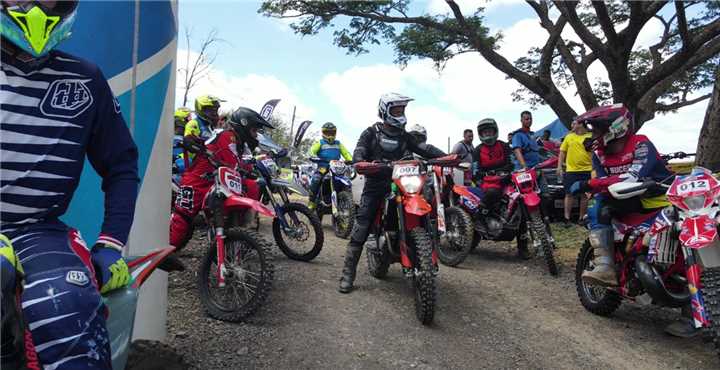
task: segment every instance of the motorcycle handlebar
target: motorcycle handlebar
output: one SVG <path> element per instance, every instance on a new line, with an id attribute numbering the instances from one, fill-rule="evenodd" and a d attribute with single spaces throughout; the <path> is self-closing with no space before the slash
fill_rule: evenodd
<path id="1" fill-rule="evenodd" d="M 664 161 L 668 161 L 674 159 L 684 159 L 684 158 L 696 156 L 696 153 L 687 153 L 680 151 L 678 152 L 661 155 L 661 157 Z"/>

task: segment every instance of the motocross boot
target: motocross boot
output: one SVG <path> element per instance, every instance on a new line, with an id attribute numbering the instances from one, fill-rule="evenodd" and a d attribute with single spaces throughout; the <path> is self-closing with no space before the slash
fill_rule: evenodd
<path id="1" fill-rule="evenodd" d="M 591 271 L 586 270 L 582 274 L 582 279 L 586 284 L 605 286 L 617 286 L 618 282 L 614 264 L 614 245 L 613 230 L 608 227 L 603 229 L 591 230 L 589 234 L 589 241 L 594 250 L 594 262 L 595 268 Z"/>
<path id="2" fill-rule="evenodd" d="M 353 289 L 353 285 L 356 273 L 357 266 L 362 252 L 362 245 L 354 245 L 350 243 L 347 248 L 342 273 L 338 290 L 342 293 L 349 293 Z"/>

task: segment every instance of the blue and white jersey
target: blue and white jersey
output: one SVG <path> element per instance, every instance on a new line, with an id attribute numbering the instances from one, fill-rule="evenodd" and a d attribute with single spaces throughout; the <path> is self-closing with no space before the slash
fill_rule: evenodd
<path id="1" fill-rule="evenodd" d="M 123 246 L 126 241 L 132 221 L 139 180 L 137 166 L 138 152 L 120 112 L 120 107 L 101 71 L 93 64 L 62 52 L 53 51 L 40 66 L 32 68 L 3 54 L 0 66 L 0 230 L 7 231 L 28 224 L 55 221 L 65 213 L 79 182 L 86 156 L 93 167 L 102 178 L 102 189 L 105 193 L 105 216 L 99 241 Z"/>

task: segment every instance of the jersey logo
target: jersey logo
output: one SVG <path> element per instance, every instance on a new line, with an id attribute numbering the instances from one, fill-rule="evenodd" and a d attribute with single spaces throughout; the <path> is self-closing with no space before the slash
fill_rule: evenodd
<path id="1" fill-rule="evenodd" d="M 116 114 L 120 114 L 121 112 L 121 107 L 118 99 L 116 98 L 118 97 L 113 96 L 113 100 L 114 110 Z"/>
<path id="2" fill-rule="evenodd" d="M 66 277 L 66 281 L 69 283 L 79 286 L 84 286 L 88 284 L 89 280 L 88 276 L 82 271 L 72 270 L 67 272 Z"/>
<path id="3" fill-rule="evenodd" d="M 65 79 L 54 81 L 49 87 L 41 103 L 40 108 L 41 112 L 46 116 L 67 118 L 75 118 L 87 110 L 93 104 L 93 98 L 91 92 L 85 83 L 91 80 L 77 80 Z"/>

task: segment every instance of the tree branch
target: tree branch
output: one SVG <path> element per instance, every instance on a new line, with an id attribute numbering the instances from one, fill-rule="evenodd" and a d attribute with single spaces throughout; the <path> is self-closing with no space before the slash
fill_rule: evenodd
<path id="1" fill-rule="evenodd" d="M 613 22 L 610 18 L 608 14 L 607 8 L 603 1 L 591 1 L 597 15 L 601 28 L 606 36 L 609 44 L 611 48 L 617 47 L 618 41 L 618 36 L 614 28 Z"/>
<path id="2" fill-rule="evenodd" d="M 565 17 L 575 32 L 581 39 L 586 44 L 594 51 L 598 54 L 607 55 L 607 49 L 600 39 L 595 36 L 585 25 L 583 25 L 576 11 L 577 1 L 565 1 L 553 0 L 555 5 Z"/>
<path id="3" fill-rule="evenodd" d="M 675 5 L 677 18 L 678 22 L 678 28 L 681 38 L 683 42 L 683 49 L 691 42 L 690 37 L 688 33 L 688 28 L 687 21 L 685 13 L 685 6 L 684 2 L 680 1 L 675 1 Z"/>
<path id="4" fill-rule="evenodd" d="M 656 103 L 656 112 L 665 112 L 674 111 L 680 108 L 694 104 L 710 98 L 712 95 L 712 93 L 708 93 L 697 98 L 689 100 L 684 99 L 680 101 L 670 104 Z"/>

